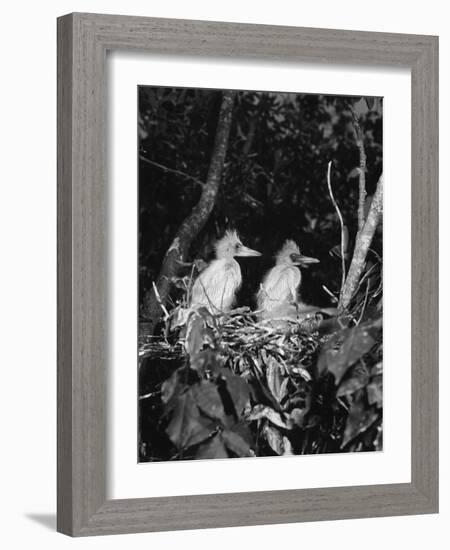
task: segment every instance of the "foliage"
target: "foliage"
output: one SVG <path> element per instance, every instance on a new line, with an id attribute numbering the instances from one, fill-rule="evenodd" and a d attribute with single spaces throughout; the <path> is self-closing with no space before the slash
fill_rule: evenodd
<path id="1" fill-rule="evenodd" d="M 282 455 L 381 449 L 382 397 L 382 381 L 381 304 L 373 293 L 367 300 L 362 317 L 341 328 L 344 319 L 334 320 L 332 332 L 321 329 L 328 326 L 320 314 L 301 323 L 291 322 L 288 330 L 257 322 L 247 307 L 214 317 L 204 308 L 197 310 L 182 309 L 188 317 L 185 325 L 170 332 L 170 338 L 156 342 L 153 337 L 141 342 L 141 376 L 149 380 L 165 349 L 170 366 L 159 382 L 151 382 L 153 392 L 143 400 L 158 402 L 158 410 L 142 407 L 141 460 L 154 460 Z M 155 424 L 151 431 L 145 427 L 150 417 Z M 174 319 L 179 315 L 180 308 L 171 314 Z M 184 343 L 181 349 L 179 342 L 180 334 Z M 173 318 L 166 322 L 173 327 Z"/>

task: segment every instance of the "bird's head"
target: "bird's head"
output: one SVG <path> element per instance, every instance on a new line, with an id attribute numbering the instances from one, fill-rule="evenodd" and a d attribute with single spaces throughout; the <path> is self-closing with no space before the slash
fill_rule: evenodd
<path id="1" fill-rule="evenodd" d="M 292 240 L 287 240 L 281 249 L 278 253 L 276 257 L 276 263 L 279 264 L 294 265 L 298 266 L 307 267 L 312 264 L 321 262 L 315 258 L 305 256 L 301 253 L 299 248 L 297 244 Z"/>
<path id="2" fill-rule="evenodd" d="M 261 256 L 260 253 L 247 247 L 243 245 L 236 231 L 234 230 L 227 230 L 224 236 L 217 242 L 216 247 L 216 257 L 219 259 L 227 258 L 231 258 L 237 256 Z"/>

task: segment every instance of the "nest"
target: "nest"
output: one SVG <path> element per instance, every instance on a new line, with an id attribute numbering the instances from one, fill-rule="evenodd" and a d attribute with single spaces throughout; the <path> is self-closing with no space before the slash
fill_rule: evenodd
<path id="1" fill-rule="evenodd" d="M 232 363 L 245 358 L 259 358 L 263 360 L 271 356 L 284 363 L 295 364 L 308 368 L 311 364 L 316 351 L 326 338 L 319 335 L 317 329 L 321 320 L 315 315 L 301 321 L 294 321 L 290 319 L 282 319 L 262 321 L 257 321 L 254 313 L 247 308 L 240 308 L 225 314 L 214 317 L 208 313 L 204 318 L 205 338 L 205 346 L 219 351 L 221 355 Z M 186 326 L 173 331 L 166 330 L 166 336 L 139 336 L 139 358 L 140 362 L 144 359 L 180 360 L 188 355 L 186 351 Z M 201 315 L 194 312 L 190 315 Z"/>

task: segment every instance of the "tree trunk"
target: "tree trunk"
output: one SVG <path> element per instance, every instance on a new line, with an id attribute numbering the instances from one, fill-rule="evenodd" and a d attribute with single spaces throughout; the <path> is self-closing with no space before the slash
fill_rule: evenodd
<path id="1" fill-rule="evenodd" d="M 382 214 L 383 198 L 383 176 L 381 176 L 378 182 L 372 201 L 368 215 L 363 227 L 357 234 L 352 261 L 344 284 L 341 290 L 338 308 L 341 312 L 347 309 L 356 290 L 365 265 L 366 257 Z"/>
<path id="2" fill-rule="evenodd" d="M 159 296 L 155 294 L 154 289 L 149 289 L 144 299 L 144 304 L 142 314 L 148 321 L 149 330 L 152 334 L 163 312 L 161 306 L 165 306 L 171 287 L 172 279 L 177 276 L 180 268 L 180 262 L 185 262 L 192 242 L 205 225 L 214 206 L 220 184 L 227 148 L 232 119 L 232 115 L 235 93 L 231 91 L 224 91 L 217 127 L 213 150 L 207 177 L 199 201 L 190 214 L 181 224 L 170 246 L 165 255 L 156 284 Z"/>

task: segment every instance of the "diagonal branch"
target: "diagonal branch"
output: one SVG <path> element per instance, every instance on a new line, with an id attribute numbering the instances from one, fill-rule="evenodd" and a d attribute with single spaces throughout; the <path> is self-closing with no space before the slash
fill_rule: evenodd
<path id="1" fill-rule="evenodd" d="M 206 182 L 203 187 L 199 201 L 194 207 L 188 217 L 182 222 L 175 235 L 171 244 L 164 257 L 156 284 L 158 296 L 153 288 L 149 290 L 144 298 L 142 315 L 150 321 L 150 329 L 153 333 L 161 314 L 162 305 L 165 305 L 170 292 L 172 281 L 179 271 L 180 263 L 185 262 L 192 242 L 206 223 L 214 207 L 221 181 L 232 121 L 232 116 L 235 92 L 226 90 L 223 94 L 213 149 Z"/>
<path id="2" fill-rule="evenodd" d="M 139 155 L 139 159 L 146 163 L 154 166 L 167 173 L 172 173 L 180 176 L 184 178 L 192 181 L 201 186 L 204 186 L 204 182 L 203 182 L 197 178 L 176 169 L 170 168 L 166 166 L 151 160 L 142 155 Z"/>
<path id="3" fill-rule="evenodd" d="M 352 261 L 345 282 L 345 284 L 341 291 L 338 308 L 341 312 L 347 309 L 358 286 L 361 275 L 364 269 L 367 254 L 371 245 L 376 229 L 381 218 L 383 205 L 383 175 L 381 175 L 373 198 L 367 218 L 361 231 L 358 232 L 356 239 Z"/>

